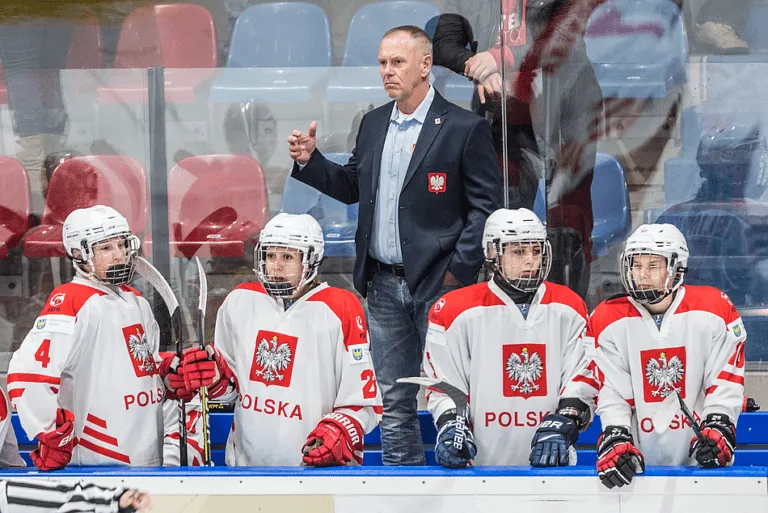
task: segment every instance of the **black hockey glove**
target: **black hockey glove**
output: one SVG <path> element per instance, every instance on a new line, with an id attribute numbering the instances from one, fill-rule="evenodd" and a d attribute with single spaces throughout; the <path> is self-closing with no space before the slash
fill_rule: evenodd
<path id="1" fill-rule="evenodd" d="M 701 424 L 701 433 L 706 443 L 701 442 L 697 436 L 693 437 L 691 441 L 689 455 L 695 457 L 700 466 L 707 468 L 723 467 L 732 464 L 736 445 L 736 434 L 734 426 L 727 415 L 717 414 L 709 414 Z"/>
<path id="2" fill-rule="evenodd" d="M 645 465 L 643 456 L 635 446 L 631 435 L 628 429 L 622 426 L 607 426 L 598 439 L 597 460 L 598 475 L 602 483 L 608 488 L 619 487 L 630 484 L 634 476 L 644 472 Z"/>
<path id="3" fill-rule="evenodd" d="M 470 427 L 466 423 L 466 419 L 456 415 L 456 409 L 451 409 L 442 414 L 438 420 L 437 425 L 438 429 L 437 440 L 435 447 L 435 456 L 440 465 L 447 468 L 466 468 L 477 455 L 477 450 Z M 460 434 L 463 430 L 463 438 L 457 435 L 457 430 Z"/>

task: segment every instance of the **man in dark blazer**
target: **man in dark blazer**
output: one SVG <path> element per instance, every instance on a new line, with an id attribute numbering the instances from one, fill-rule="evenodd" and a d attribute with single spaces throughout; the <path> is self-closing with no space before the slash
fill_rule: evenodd
<path id="1" fill-rule="evenodd" d="M 295 160 L 293 177 L 346 204 L 360 203 L 356 246 L 357 256 L 354 271 L 354 286 L 368 301 L 370 336 L 373 362 L 384 405 L 381 428 L 384 465 L 423 465 L 425 461 L 417 416 L 417 385 L 396 384 L 398 377 L 419 376 L 430 307 L 442 295 L 453 288 L 474 283 L 483 262 L 481 239 L 486 218 L 501 205 L 501 180 L 488 121 L 445 100 L 428 84 L 432 62 L 431 40 L 421 28 L 406 26 L 393 29 L 383 37 L 379 52 L 380 71 L 387 95 L 395 100 L 363 116 L 352 155 L 344 167 L 329 161 L 315 148 L 317 124 L 313 122 L 306 133 L 295 130 L 288 139 L 290 156 Z"/>

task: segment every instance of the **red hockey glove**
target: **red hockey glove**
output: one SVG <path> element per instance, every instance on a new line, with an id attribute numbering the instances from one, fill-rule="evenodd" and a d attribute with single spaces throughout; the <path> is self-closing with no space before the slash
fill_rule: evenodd
<path id="1" fill-rule="evenodd" d="M 691 440 L 689 455 L 695 457 L 700 466 L 707 468 L 723 467 L 732 464 L 736 442 L 735 428 L 726 414 L 709 414 L 701 424 L 701 433 L 706 442 L 702 443 L 695 435 Z"/>
<path id="2" fill-rule="evenodd" d="M 602 483 L 608 488 L 619 487 L 630 484 L 634 476 L 644 472 L 645 465 L 643 456 L 635 446 L 631 435 L 626 427 L 620 426 L 607 426 L 598 439 L 597 460 L 598 475 Z"/>
<path id="3" fill-rule="evenodd" d="M 181 400 L 185 402 L 189 402 L 195 396 L 195 392 L 187 389 L 183 377 L 179 372 L 179 366 L 180 360 L 174 353 L 161 353 L 162 359 L 159 369 L 159 374 L 165 385 L 166 389 L 166 398 L 173 400 Z"/>
<path id="4" fill-rule="evenodd" d="M 358 421 L 342 413 L 336 412 L 324 417 L 309 435 L 302 449 L 304 464 L 308 466 L 321 467 L 343 465 L 362 465 L 363 445 L 363 431 Z"/>
<path id="5" fill-rule="evenodd" d="M 74 414 L 67 410 L 61 408 L 57 410 L 56 427 L 53 431 L 41 433 L 37 435 L 38 443 L 38 448 L 31 452 L 30 456 L 35 466 L 42 471 L 48 471 L 60 469 L 66 467 L 71 459 L 73 450 L 77 443 L 77 439 L 74 434 Z"/>
<path id="6" fill-rule="evenodd" d="M 233 372 L 219 351 L 209 344 L 205 349 L 191 349 L 185 352 L 182 359 L 180 373 L 183 377 L 186 388 L 195 392 L 204 387 L 208 387 L 209 399 L 214 399 L 224 394 L 234 376 Z"/>

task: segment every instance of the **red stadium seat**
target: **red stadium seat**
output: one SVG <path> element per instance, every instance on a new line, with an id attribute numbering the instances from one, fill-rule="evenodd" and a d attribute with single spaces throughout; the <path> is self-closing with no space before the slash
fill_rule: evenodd
<path id="1" fill-rule="evenodd" d="M 182 160 L 173 167 L 168 177 L 170 245 L 174 248 L 173 255 L 191 258 L 195 256 L 209 257 L 243 258 L 246 243 L 258 234 L 266 222 L 267 196 L 266 183 L 263 170 L 258 161 L 246 155 L 206 155 L 190 157 Z M 151 254 L 151 241 L 148 236 L 143 243 L 144 255 Z"/>
<path id="2" fill-rule="evenodd" d="M 211 76 L 217 64 L 217 49 L 214 23 L 210 12 L 201 6 L 189 4 L 144 6 L 130 13 L 123 24 L 118 42 L 114 68 L 137 69 L 153 67 L 169 68 L 165 74 L 166 89 L 165 94 L 166 102 L 175 103 L 191 102 L 194 98 L 195 87 Z M 131 73 L 124 77 L 115 72 L 108 84 L 97 90 L 97 101 L 104 103 L 147 103 L 147 89 L 144 76 Z M 211 70 L 204 72 L 203 67 Z"/>
<path id="3" fill-rule="evenodd" d="M 98 155 L 72 158 L 61 163 L 51 177 L 45 203 L 41 225 L 31 230 L 24 241 L 24 257 L 31 258 L 62 257 L 66 256 L 62 242 L 62 225 L 66 218 L 73 210 L 99 204 L 111 206 L 127 218 L 132 231 L 137 234 L 142 234 L 147 224 L 148 212 L 147 184 L 143 167 L 131 157 L 115 155 Z"/>
<path id="4" fill-rule="evenodd" d="M 24 166 L 16 159 L 9 157 L 0 157 L 0 181 L 3 185 L 0 189 L 0 259 L 5 258 L 9 250 L 17 246 L 29 227 L 30 211 L 30 197 L 28 177 Z"/>

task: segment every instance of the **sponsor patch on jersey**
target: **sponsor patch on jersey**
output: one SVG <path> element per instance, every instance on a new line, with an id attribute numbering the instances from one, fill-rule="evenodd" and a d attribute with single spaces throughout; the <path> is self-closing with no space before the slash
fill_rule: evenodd
<path id="1" fill-rule="evenodd" d="M 50 306 L 57 307 L 64 303 L 66 295 L 64 292 L 61 292 L 54 295 L 53 295 L 49 301 Z"/>
<path id="2" fill-rule="evenodd" d="M 643 374 L 643 382 L 644 402 L 649 403 L 662 403 L 667 396 L 677 390 L 682 398 L 686 398 L 685 379 L 685 373 L 687 368 L 686 351 L 684 346 L 676 347 L 662 348 L 640 351 L 641 366 Z"/>
<path id="3" fill-rule="evenodd" d="M 367 346 L 364 344 L 357 345 L 349 346 L 350 362 L 352 364 L 356 364 L 367 363 L 369 360 L 369 352 Z"/>
<path id="4" fill-rule="evenodd" d="M 442 346 L 446 346 L 445 328 L 441 325 L 429 322 L 428 329 L 426 335 L 426 342 Z"/>
<path id="5" fill-rule="evenodd" d="M 546 359 L 546 344 L 508 344 L 502 346 L 503 396 L 508 397 L 520 397 L 524 398 L 546 396 L 547 392 Z"/>
<path id="6" fill-rule="evenodd" d="M 740 319 L 735 321 L 728 326 L 729 331 L 731 331 L 736 339 L 741 339 L 746 338 L 746 335 L 744 327 Z"/>
<path id="7" fill-rule="evenodd" d="M 157 368 L 152 349 L 144 328 L 141 324 L 135 324 L 130 326 L 124 327 L 122 329 L 129 357 L 137 377 L 151 376 L 157 373 Z"/>
<path id="8" fill-rule="evenodd" d="M 47 315 L 38 317 L 35 323 L 35 331 L 41 331 L 66 334 L 73 334 L 75 323 L 75 318 L 71 316 L 54 314 Z"/>
<path id="9" fill-rule="evenodd" d="M 250 376 L 251 381 L 260 382 L 267 386 L 274 385 L 288 388 L 290 386 L 296 351 L 298 338 L 280 333 L 264 330 L 260 330 L 257 334 Z"/>

